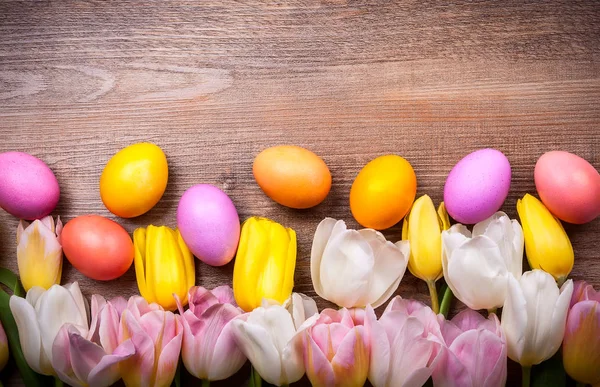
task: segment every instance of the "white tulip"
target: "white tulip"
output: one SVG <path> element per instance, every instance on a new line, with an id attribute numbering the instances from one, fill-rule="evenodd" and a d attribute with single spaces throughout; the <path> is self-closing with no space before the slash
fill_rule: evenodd
<path id="1" fill-rule="evenodd" d="M 508 349 L 508 357 L 526 367 L 541 363 L 554 355 L 560 347 L 563 339 L 568 309 L 573 291 L 573 285 L 572 280 L 567 280 L 559 289 L 552 275 L 540 270 L 533 270 L 523 274 L 519 280 L 509 276 L 508 292 L 502 313 L 501 325 L 506 337 Z"/>
<path id="2" fill-rule="evenodd" d="M 498 212 L 491 217 L 475 225 L 472 234 L 463 224 L 457 224 L 442 233 L 442 262 L 444 277 L 449 287 L 457 298 L 470 308 L 476 310 L 483 309 L 492 310 L 503 306 L 506 297 L 508 276 L 511 274 L 517 278 L 521 277 L 522 269 L 524 242 L 523 231 L 520 224 L 515 220 L 510 220 L 504 212 Z"/>
<path id="3" fill-rule="evenodd" d="M 46 375 L 55 375 L 52 365 L 52 348 L 55 338 L 63 324 L 68 323 L 72 324 L 84 338 L 88 333 L 88 305 L 80 290 L 78 283 L 75 282 L 64 287 L 57 285 L 51 286 L 48 290 L 38 287 L 32 287 L 27 293 L 26 298 L 11 296 L 9 304 L 18 329 L 21 347 L 26 361 L 35 372 Z"/>
<path id="4" fill-rule="evenodd" d="M 407 266 L 410 251 L 408 241 L 404 241 L 394 244 L 386 240 L 381 233 L 372 229 L 348 230 L 344 221 L 326 218 L 318 226 L 314 236 L 311 254 L 311 277 L 316 293 L 321 297 L 335 303 L 339 306 L 349 308 L 371 305 L 374 309 L 387 301 L 397 289 L 404 274 Z"/>
<path id="5" fill-rule="evenodd" d="M 279 386 L 291 384 L 301 379 L 305 371 L 302 350 L 302 342 L 299 333 L 319 318 L 317 313 L 305 321 L 301 320 L 306 316 L 316 311 L 316 303 L 308 301 L 304 295 L 298 295 L 294 293 L 283 305 L 274 304 L 270 305 L 266 304 L 231 321 L 231 328 L 237 345 L 263 379 L 269 383 Z M 293 311 L 288 311 L 287 307 Z"/>

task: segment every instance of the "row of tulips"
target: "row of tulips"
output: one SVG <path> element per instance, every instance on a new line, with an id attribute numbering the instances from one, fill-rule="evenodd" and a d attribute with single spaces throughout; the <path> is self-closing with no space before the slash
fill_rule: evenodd
<path id="1" fill-rule="evenodd" d="M 59 287 L 62 268 L 60 237 L 63 224 L 48 217 L 17 227 L 18 268 L 27 296 L 10 298 L 10 308 L 17 326 L 25 360 L 36 373 L 55 376 L 72 385 L 109 385 L 121 377 L 127 386 L 159 386 L 171 384 L 181 351 L 184 365 L 192 375 L 207 381 L 225 379 L 237 371 L 248 358 L 259 375 L 271 384 L 282 385 L 298 381 L 305 372 L 314 385 L 361 385 L 368 378 L 374 386 L 421 385 L 430 378 L 439 386 L 499 386 L 505 383 L 507 357 L 523 365 L 526 385 L 531 367 L 552 357 L 561 347 L 566 371 L 579 383 L 600 384 L 600 297 L 590 286 L 567 279 L 575 261 L 572 246 L 560 222 L 534 196 L 526 195 L 516 205 L 523 226 L 500 211 L 469 229 L 460 223 L 451 226 L 443 202 L 437 209 L 427 195 L 416 200 L 402 227 L 402 240 L 394 244 L 374 229 L 349 230 L 343 221 L 326 218 L 316 228 L 311 253 L 311 276 L 316 294 L 343 309 L 317 311 L 314 300 L 292 292 L 297 249 L 295 231 L 268 219 L 253 217 L 243 223 L 234 267 L 233 288 L 220 287 L 210 291 L 195 286 L 194 258 L 178 231 L 162 226 L 137 229 L 134 233 L 135 269 L 141 296 L 107 301 L 95 294 L 91 301 L 91 321 L 88 325 L 88 307 L 77 284 Z M 397 290 L 407 268 L 429 286 L 432 307 L 394 297 L 378 320 L 372 310 L 386 303 Z M 470 309 L 447 321 L 448 296 L 451 292 Z M 449 289 L 440 304 L 436 282 L 443 277 Z M 523 250 L 533 270 L 523 274 Z M 487 319 L 472 310 L 488 310 Z"/>
<path id="2" fill-rule="evenodd" d="M 119 297 L 108 301 L 98 294 L 91 297 L 91 321 L 88 325 L 88 305 L 76 282 L 65 286 L 54 285 L 47 291 L 37 287 L 32 288 L 25 299 L 15 296 L 10 298 L 10 307 L 17 323 L 22 349 L 28 364 L 38 373 L 56 376 L 71 386 L 109 386 L 122 377 L 127 386 L 169 386 L 174 379 L 180 353 L 187 371 L 204 382 L 225 379 L 237 372 L 248 359 L 264 380 L 275 385 L 286 385 L 299 380 L 305 373 L 314 386 L 362 386 L 367 379 L 375 386 L 422 386 L 431 376 L 435 386 L 503 386 L 507 376 L 507 356 L 526 365 L 536 364 L 552 356 L 562 343 L 565 368 L 570 375 L 584 382 L 594 384 L 600 382 L 598 370 L 585 366 L 598 358 L 597 314 L 600 310 L 600 294 L 584 282 L 568 283 L 559 291 L 552 277 L 539 269 L 523 274 L 519 281 L 512 279 L 501 322 L 493 312 L 487 318 L 467 308 L 450 320 L 421 303 L 395 296 L 378 320 L 372 307 L 318 311 L 315 301 L 302 294 L 294 293 L 282 304 L 268 302 L 246 314 L 235 303 L 231 287 L 221 286 L 210 291 L 201 287 L 192 287 L 189 291 L 189 308 L 185 312 L 178 299 L 179 314 L 175 314 L 136 295 L 128 300 Z"/>

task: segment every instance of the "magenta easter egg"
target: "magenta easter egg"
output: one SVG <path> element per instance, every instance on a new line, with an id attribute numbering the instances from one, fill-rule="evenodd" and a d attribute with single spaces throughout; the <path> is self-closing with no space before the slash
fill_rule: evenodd
<path id="1" fill-rule="evenodd" d="M 584 159 L 574 154 L 563 151 L 552 151 L 546 153 L 539 158 L 536 164 L 534 174 L 536 188 L 543 203 L 555 216 L 566 222 L 577 224 L 590 222 L 600 215 L 600 174 L 591 164 Z"/>
<path id="2" fill-rule="evenodd" d="M 51 213 L 59 202 L 60 191 L 58 182 L 54 174 L 44 162 L 34 156 L 21 152 L 7 152 L 0 154 L 0 207 L 18 218 L 29 220 L 39 219 Z"/>
<path id="3" fill-rule="evenodd" d="M 509 161 L 503 153 L 494 149 L 482 149 L 471 153 L 459 161 L 452 169 L 447 178 L 444 189 L 444 201 L 448 214 L 459 223 L 472 224 L 485 220 L 499 210 L 507 197 L 510 188 L 511 176 L 511 169 Z"/>
<path id="4" fill-rule="evenodd" d="M 230 262 L 236 253 L 240 235 L 240 225 L 238 213 L 229 196 L 215 186 L 208 184 L 198 184 L 186 190 L 180 200 L 177 211 L 177 226 L 185 243 L 196 257 L 207 264 L 214 266 L 221 266 Z"/>

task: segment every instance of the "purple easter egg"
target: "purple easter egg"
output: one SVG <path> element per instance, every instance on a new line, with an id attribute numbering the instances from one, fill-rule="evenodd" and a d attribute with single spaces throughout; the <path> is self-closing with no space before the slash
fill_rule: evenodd
<path id="1" fill-rule="evenodd" d="M 240 235 L 240 223 L 237 211 L 231 199 L 221 189 L 209 184 L 198 184 L 186 190 L 180 200 L 177 211 L 177 225 L 184 241 L 194 255 L 202 261 L 212 266 L 221 266 L 231 262 L 236 252 Z"/>
<path id="2" fill-rule="evenodd" d="M 8 152 L 0 154 L 0 206 L 9 213 L 21 219 L 32 220 L 42 218 L 52 212 L 59 201 L 60 191 L 58 182 L 54 174 L 43 161 L 29 154 L 21 152 Z"/>
<path id="3" fill-rule="evenodd" d="M 448 214 L 457 221 L 464 224 L 473 224 L 485 220 L 499 210 L 507 197 L 510 188 L 511 176 L 511 169 L 509 161 L 503 153 L 497 150 L 488 148 L 472 152 L 459 161 L 453 168 L 449 174 L 444 187 L 444 201 Z"/>

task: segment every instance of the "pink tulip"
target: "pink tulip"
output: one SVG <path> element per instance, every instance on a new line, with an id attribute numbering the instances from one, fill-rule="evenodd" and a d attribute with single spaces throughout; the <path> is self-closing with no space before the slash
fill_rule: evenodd
<path id="1" fill-rule="evenodd" d="M 369 367 L 369 355 L 370 351 L 369 340 L 366 329 L 363 325 L 359 325 L 360 321 L 352 317 L 364 318 L 361 313 L 352 312 L 344 308 L 340 310 L 326 309 L 322 311 L 315 323 L 303 331 L 303 355 L 307 375 L 313 386 L 363 386 L 367 378 Z"/>
<path id="2" fill-rule="evenodd" d="M 563 362 L 566 372 L 574 379 L 581 383 L 596 385 L 600 385 L 600 292 L 596 292 L 591 285 L 587 284 L 582 280 L 575 283 L 573 295 L 571 301 L 571 307 L 568 313 L 563 345 Z"/>
<path id="3" fill-rule="evenodd" d="M 8 361 L 9 357 L 9 350 L 7 337 L 4 329 L 1 323 L 0 324 L 0 371 L 2 371 L 6 365 Z"/>
<path id="4" fill-rule="evenodd" d="M 419 302 L 411 300 L 405 300 L 397 295 L 389 304 L 378 321 L 372 308 L 368 307 L 365 325 L 371 336 L 371 350 L 369 374 L 369 380 L 375 387 L 386 386 L 421 386 L 428 380 L 432 373 L 432 363 L 435 358 L 442 341 L 440 329 L 436 314 L 427 306 Z"/>
<path id="5" fill-rule="evenodd" d="M 119 333 L 119 341 L 122 345 L 129 342 L 134 346 L 135 354 L 119 364 L 125 386 L 134 387 L 166 387 L 170 385 L 174 378 L 181 350 L 183 331 L 181 316 L 165 311 L 157 304 L 149 304 L 141 297 L 135 296 L 130 298 L 122 315 Z"/>
<path id="6" fill-rule="evenodd" d="M 440 323 L 444 344 L 435 362 L 433 376 L 435 386 L 464 386 L 481 387 L 504 386 L 507 378 L 507 348 L 506 341 L 497 316 L 492 313 L 487 319 L 476 312 L 468 309 L 463 311 L 449 321 L 440 316 Z"/>
<path id="7" fill-rule="evenodd" d="M 180 314 L 183 316 L 183 334 L 182 357 L 186 369 L 197 378 L 211 381 L 225 379 L 236 373 L 245 364 L 246 358 L 237 346 L 232 333 L 230 321 L 242 313 L 241 308 L 236 307 L 232 289 L 228 286 L 221 286 L 210 291 L 202 287 L 191 287 L 188 294 L 189 308 L 184 314 L 181 304 L 177 299 Z"/>
<path id="8" fill-rule="evenodd" d="M 123 298 L 117 298 L 107 302 L 102 296 L 94 295 L 92 299 L 92 321 L 90 330 L 86 337 L 81 336 L 80 330 L 71 324 L 64 324 L 59 331 L 53 343 L 52 350 L 52 365 L 58 377 L 64 382 L 72 386 L 80 386 L 103 387 L 112 385 L 122 377 L 119 372 L 118 363 L 134 355 L 134 346 L 128 341 L 119 347 L 118 338 L 118 332 L 121 313 L 126 302 Z"/>

